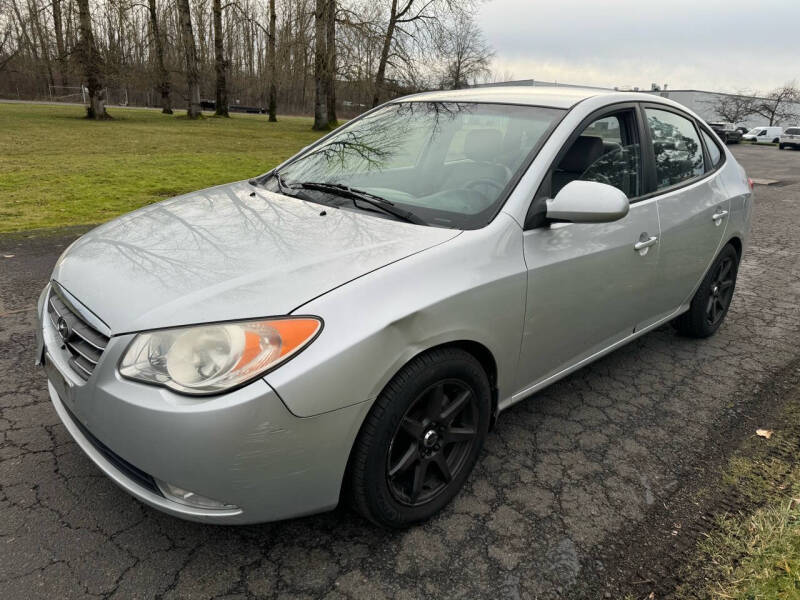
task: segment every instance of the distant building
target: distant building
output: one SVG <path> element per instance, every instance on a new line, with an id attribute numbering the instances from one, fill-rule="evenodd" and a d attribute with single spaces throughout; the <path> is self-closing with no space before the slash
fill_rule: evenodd
<path id="1" fill-rule="evenodd" d="M 677 90 L 667 89 L 666 85 L 662 88 L 654 83 L 649 90 L 640 90 L 644 93 L 648 93 L 671 99 L 688 108 L 708 122 L 721 121 L 722 119 L 715 112 L 715 104 L 719 97 L 733 95 L 719 92 L 689 89 Z M 540 81 L 532 79 L 501 82 L 474 85 L 474 87 L 517 86 L 533 86 L 583 88 L 602 90 L 634 91 L 639 92 L 639 87 L 617 87 L 613 88 L 570 84 L 564 83 Z M 767 120 L 758 115 L 751 115 L 743 121 L 735 124 L 750 128 L 758 126 L 768 125 Z M 777 125 L 788 126 L 796 123 L 777 123 Z M 800 103 L 795 112 L 800 114 Z"/>

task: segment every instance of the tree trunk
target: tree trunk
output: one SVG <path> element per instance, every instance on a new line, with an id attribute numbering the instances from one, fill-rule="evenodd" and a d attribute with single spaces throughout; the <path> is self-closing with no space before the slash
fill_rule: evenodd
<path id="1" fill-rule="evenodd" d="M 215 53 L 216 97 L 216 108 L 215 115 L 220 116 L 229 117 L 228 106 L 228 100 L 226 78 L 226 63 L 223 50 L 224 46 L 222 22 L 222 11 L 221 0 L 213 0 L 213 9 L 214 49 Z"/>
<path id="2" fill-rule="evenodd" d="M 100 120 L 110 118 L 106 111 L 105 104 L 105 93 L 99 54 L 95 45 L 92 28 L 91 16 L 89 10 L 89 0 L 77 0 L 78 7 L 81 39 L 80 44 L 80 56 L 87 82 L 87 87 L 89 95 L 89 105 L 87 109 L 87 118 Z"/>
<path id="3" fill-rule="evenodd" d="M 376 73 L 374 94 L 373 96 L 372 107 L 378 106 L 380 100 L 380 96 L 385 80 L 385 73 L 392 41 L 396 25 L 397 13 L 397 0 L 392 0 L 392 3 L 389 22 L 383 42 L 377 73 Z"/>
<path id="4" fill-rule="evenodd" d="M 179 15 L 181 30 L 181 35 L 183 42 L 186 71 L 188 94 L 187 116 L 191 119 L 195 119 L 201 117 L 200 97 L 199 78 L 196 47 L 192 25 L 190 9 L 188 0 L 177 0 L 177 6 Z M 88 2 L 88 0 L 78 0 L 82 2 Z"/>
<path id="5" fill-rule="evenodd" d="M 61 9 L 61 0 L 52 0 L 52 6 L 54 29 L 56 38 L 57 60 L 59 67 L 59 77 L 61 86 L 66 87 L 68 83 L 66 56 L 66 52 L 64 43 L 63 24 Z"/>
<path id="6" fill-rule="evenodd" d="M 165 66 L 164 57 L 164 49 L 162 33 L 159 26 L 155 0 L 148 0 L 149 4 L 148 6 L 154 46 L 156 57 L 156 65 L 158 73 L 158 87 L 161 97 L 162 114 L 173 114 L 170 96 L 171 86 L 168 72 Z"/>
<path id="7" fill-rule="evenodd" d="M 336 0 L 327 0 L 327 20 L 326 25 L 327 59 L 327 101 L 328 119 L 329 125 L 333 128 L 338 127 L 338 122 L 336 114 L 336 97 L 335 90 L 336 68 L 336 45 L 335 41 L 336 21 Z"/>
<path id="8" fill-rule="evenodd" d="M 49 86 L 55 87 L 55 80 L 53 72 L 48 41 L 44 34 L 40 17 L 41 13 L 36 5 L 29 0 L 28 2 L 29 18 L 33 24 L 32 30 L 35 38 L 38 38 L 39 45 L 42 51 L 42 56 L 44 60 L 47 73 Z"/>
<path id="9" fill-rule="evenodd" d="M 276 38 L 277 34 L 276 21 L 276 13 L 275 0 L 270 0 L 269 5 L 270 14 L 269 21 L 268 55 L 267 62 L 270 81 L 268 95 L 268 112 L 269 116 L 268 120 L 275 123 L 277 120 L 276 112 L 277 108 L 277 93 L 276 80 L 277 76 L 276 59 Z"/>
<path id="10" fill-rule="evenodd" d="M 22 17 L 18 6 L 16 0 L 12 0 L 12 7 L 14 11 L 20 32 L 22 41 L 23 41 L 25 46 L 27 46 L 33 59 L 34 63 L 38 65 L 39 61 L 39 56 L 36 47 L 26 29 L 26 22 Z"/>
<path id="11" fill-rule="evenodd" d="M 325 130 L 329 129 L 327 106 L 327 69 L 326 34 L 327 0 L 316 0 L 315 21 L 315 61 L 314 70 L 315 92 L 314 117 L 313 130 Z"/>

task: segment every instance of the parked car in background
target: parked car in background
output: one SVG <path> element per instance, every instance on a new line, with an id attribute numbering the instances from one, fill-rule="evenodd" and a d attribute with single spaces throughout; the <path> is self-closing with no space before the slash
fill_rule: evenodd
<path id="1" fill-rule="evenodd" d="M 733 123 L 717 122 L 713 123 L 709 123 L 709 125 L 720 138 L 723 141 L 727 144 L 730 143 L 740 143 L 743 133 L 737 129 Z"/>
<path id="2" fill-rule="evenodd" d="M 749 130 L 750 129 L 744 126 L 737 126 L 736 129 L 743 135 L 747 133 L 748 133 Z"/>
<path id="3" fill-rule="evenodd" d="M 788 127 L 779 138 L 779 149 L 783 150 L 785 148 L 800 148 L 800 126 L 795 126 L 793 127 Z"/>
<path id="4" fill-rule="evenodd" d="M 780 136 L 783 132 L 783 128 L 776 126 L 765 126 L 761 127 L 756 127 L 752 129 L 746 134 L 742 136 L 742 139 L 757 143 L 779 143 Z"/>
<path id="5" fill-rule="evenodd" d="M 61 256 L 38 302 L 37 361 L 44 366 L 53 407 L 80 448 L 117 484 L 149 506 L 182 518 L 218 524 L 272 521 L 328 510 L 347 498 L 364 517 L 385 527 L 404 527 L 431 517 L 456 495 L 473 469 L 497 414 L 598 358 L 670 321 L 686 337 L 712 336 L 726 319 L 750 226 L 752 185 L 737 160 L 698 116 L 668 98 L 567 88 L 500 87 L 432 92 L 394 100 L 351 121 L 262 176 L 180 196 L 115 219 L 78 239 Z"/>

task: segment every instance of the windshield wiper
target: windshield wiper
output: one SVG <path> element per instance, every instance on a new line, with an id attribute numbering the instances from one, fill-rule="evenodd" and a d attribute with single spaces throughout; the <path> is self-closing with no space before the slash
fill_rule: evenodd
<path id="1" fill-rule="evenodd" d="M 300 188 L 330 193 L 351 199 L 356 207 L 358 201 L 363 202 L 399 219 L 415 224 L 422 225 L 428 225 L 425 221 L 412 212 L 396 207 L 394 203 L 377 195 L 361 190 L 352 188 L 343 184 L 319 182 L 302 182 L 295 184 Z"/>
<path id="2" fill-rule="evenodd" d="M 299 194 L 296 189 L 286 183 L 282 175 L 276 170 L 272 170 L 267 176 L 275 179 L 276 180 L 279 193 L 286 196 L 297 198 L 304 200 L 311 200 L 305 195 Z M 263 182 L 258 178 L 253 178 L 247 181 L 250 185 L 257 186 L 263 186 Z"/>
<path id="3" fill-rule="evenodd" d="M 291 196 L 294 194 L 288 193 L 289 186 L 285 182 L 282 175 L 277 170 L 273 170 L 272 175 L 275 179 L 278 185 L 278 189 L 281 194 Z"/>

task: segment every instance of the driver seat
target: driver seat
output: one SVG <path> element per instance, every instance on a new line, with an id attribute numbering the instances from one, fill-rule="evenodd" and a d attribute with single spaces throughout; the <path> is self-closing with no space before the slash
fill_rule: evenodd
<path id="1" fill-rule="evenodd" d="M 447 166 L 449 172 L 444 181 L 444 187 L 463 187 L 474 181 L 488 179 L 496 182 L 502 189 L 513 176 L 509 168 L 495 161 L 500 159 L 503 149 L 503 134 L 497 129 L 476 129 L 467 133 L 464 142 L 464 154 L 468 160 Z"/>

